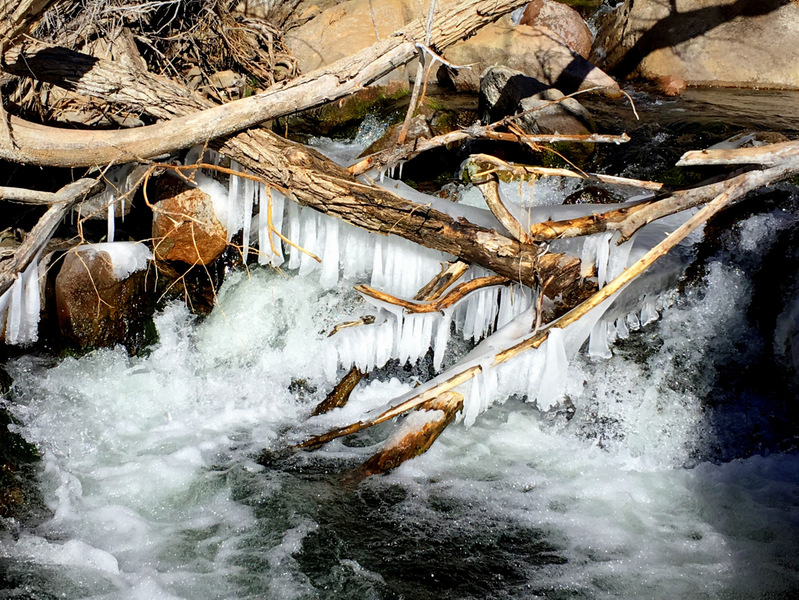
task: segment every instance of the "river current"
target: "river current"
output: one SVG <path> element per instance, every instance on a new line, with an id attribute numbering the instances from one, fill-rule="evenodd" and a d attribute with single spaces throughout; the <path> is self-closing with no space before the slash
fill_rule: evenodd
<path id="1" fill-rule="evenodd" d="M 267 266 L 229 275 L 212 316 L 200 322 L 178 303 L 156 315 L 159 340 L 144 356 L 130 357 L 121 347 L 57 361 L 27 355 L 8 364 L 19 432 L 43 452 L 39 481 L 50 516 L 34 526 L 5 521 L 0 533 L 0 598 L 172 599 L 272 598 L 276 599 L 581 598 L 750 599 L 795 597 L 799 589 L 799 466 L 795 368 L 789 341 L 795 333 L 796 260 L 785 255 L 797 232 L 796 198 L 782 189 L 782 202 L 767 202 L 719 236 L 655 322 L 616 343 L 611 359 L 593 360 L 582 354 L 571 362 L 559 404 L 544 413 L 515 395 L 489 409 L 470 427 L 454 422 L 426 454 L 358 485 L 343 482 L 341 476 L 369 455 L 391 426 L 308 453 L 282 454 L 279 450 L 313 432 L 347 422 L 405 392 L 429 375 L 429 356 L 416 366 L 390 363 L 359 386 L 348 406 L 306 424 L 312 409 L 331 387 L 325 339 L 331 328 L 359 309 L 350 279 L 331 290 L 318 284 L 318 275 L 281 274 Z"/>

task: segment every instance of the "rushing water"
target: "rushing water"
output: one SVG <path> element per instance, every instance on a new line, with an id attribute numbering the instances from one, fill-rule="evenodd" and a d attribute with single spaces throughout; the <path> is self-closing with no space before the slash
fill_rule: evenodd
<path id="1" fill-rule="evenodd" d="M 199 322 L 182 305 L 170 305 L 157 318 L 159 341 L 147 356 L 131 357 L 121 348 L 58 361 L 27 356 L 9 364 L 19 431 L 43 451 L 39 483 L 51 515 L 37 526 L 4 520 L 0 532 L 0 598 L 174 599 L 268 598 L 417 599 L 438 598 L 618 598 L 733 599 L 794 598 L 799 592 L 799 415 L 790 340 L 796 331 L 797 256 L 797 198 L 782 190 L 779 203 L 765 194 L 753 213 L 705 248 L 699 268 L 657 321 L 618 343 L 610 360 L 573 360 L 559 405 L 546 413 L 514 396 L 486 411 L 470 428 L 453 423 L 428 452 L 391 473 L 354 484 L 341 481 L 391 429 L 388 425 L 312 453 L 282 454 L 258 461 L 263 449 L 279 450 L 313 432 L 349 422 L 429 377 L 429 359 L 414 367 L 393 364 L 365 380 L 347 407 L 308 421 L 312 408 L 330 389 L 327 331 L 360 310 L 349 280 L 324 290 L 315 274 L 286 276 L 266 267 L 228 277 L 213 315 Z"/>
<path id="2" fill-rule="evenodd" d="M 777 425 L 795 417 L 781 385 L 761 386 L 736 380 L 729 372 L 757 362 L 764 343 L 748 317 L 753 289 L 747 270 L 763 258 L 741 258 L 746 247 L 761 254 L 797 224 L 793 214 L 778 210 L 751 218 L 725 236 L 725 248 L 707 262 L 705 276 L 654 324 L 637 333 L 608 361 L 579 360 L 571 366 L 566 400 L 560 409 L 542 414 L 516 397 L 489 410 L 470 429 L 455 423 L 427 453 L 390 474 L 354 486 L 340 483 L 340 475 L 367 455 L 375 434 L 260 466 L 255 459 L 263 447 L 275 448 L 302 436 L 309 410 L 330 385 L 322 369 L 325 333 L 356 305 L 343 283 L 340 293 L 326 292 L 310 277 L 286 277 L 266 268 L 229 278 L 213 316 L 198 324 L 181 305 L 170 306 L 158 318 L 160 341 L 146 358 L 132 358 L 119 348 L 53 364 L 28 357 L 11 365 L 23 434 L 45 452 L 41 482 L 53 517 L 32 530 L 5 525 L 0 564 L 10 597 L 141 598 L 789 598 L 799 589 L 799 457 Z M 371 380 L 351 402 L 359 407 L 379 405 L 411 387 L 413 374 L 401 368 Z M 341 424 L 359 413 L 353 405 L 323 419 Z"/>

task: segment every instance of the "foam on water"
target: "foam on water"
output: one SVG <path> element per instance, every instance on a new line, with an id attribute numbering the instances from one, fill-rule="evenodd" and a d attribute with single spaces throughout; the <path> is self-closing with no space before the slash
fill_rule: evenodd
<path id="1" fill-rule="evenodd" d="M 758 598 L 763 591 L 780 594 L 798 587 L 796 549 L 799 521 L 792 507 L 798 488 L 799 459 L 790 454 L 684 467 L 709 434 L 699 386 L 681 386 L 682 369 L 670 364 L 672 356 L 688 353 L 690 371 L 702 362 L 710 332 L 737 319 L 749 292 L 744 276 L 719 264 L 711 267 L 703 297 L 667 312 L 658 328 L 664 343 L 644 360 L 619 354 L 601 363 L 582 358 L 560 366 L 568 402 L 543 413 L 512 399 L 476 419 L 485 406 L 474 407 L 473 426 L 453 425 L 427 454 L 352 491 L 313 475 L 263 468 L 252 461 L 259 449 L 303 436 L 301 423 L 332 383 L 326 367 L 330 326 L 360 309 L 353 294 L 330 293 L 311 277 L 288 278 L 266 270 L 233 276 L 220 293 L 221 307 L 200 325 L 179 306 L 172 306 L 158 317 L 160 340 L 148 357 L 130 358 L 120 350 L 104 350 L 48 368 L 29 357 L 13 364 L 22 432 L 44 450 L 42 485 L 54 516 L 35 530 L 4 539 L 2 552 L 8 573 L 21 573 L 40 590 L 66 580 L 67 598 L 222 598 L 271 597 L 392 598 L 398 585 L 411 598 L 438 592 L 443 597 L 588 597 Z M 317 420 L 316 428 L 345 423 L 411 389 L 411 383 L 389 378 L 358 386 L 349 405 Z M 335 442 L 318 454 L 299 460 L 351 464 L 370 451 Z M 446 562 L 453 553 L 472 566 L 459 577 L 426 579 L 415 573 L 456 567 Z M 503 382 L 479 377 L 472 385 L 495 391 Z M 400 544 L 389 560 L 376 549 Z M 573 417 L 557 416 L 571 404 Z M 491 572 L 504 574 L 492 584 Z"/>

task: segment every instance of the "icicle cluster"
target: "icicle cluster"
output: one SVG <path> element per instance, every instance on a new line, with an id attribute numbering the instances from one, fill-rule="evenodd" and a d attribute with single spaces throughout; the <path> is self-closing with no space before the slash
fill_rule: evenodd
<path id="1" fill-rule="evenodd" d="M 5 323 L 4 338 L 7 343 L 17 345 L 29 343 L 35 341 L 38 335 L 38 325 L 40 313 L 39 268 L 40 252 L 26 269 L 22 271 L 12 285 L 0 298 L 0 323 Z"/>
<path id="2" fill-rule="evenodd" d="M 434 367 L 440 370 L 453 330 L 468 340 L 483 341 L 464 361 L 486 362 L 482 375 L 471 382 L 464 411 L 467 424 L 498 398 L 521 392 L 544 409 L 551 407 L 562 393 L 569 361 L 590 336 L 589 351 L 592 356 L 610 356 L 610 343 L 658 317 L 657 306 L 660 295 L 680 273 L 684 262 L 679 256 L 670 256 L 572 327 L 553 331 L 541 347 L 513 361 L 513 368 L 488 368 L 494 354 L 528 336 L 533 324 L 533 290 L 518 284 L 479 290 L 440 313 L 410 314 L 401 308 L 367 297 L 375 322 L 342 330 L 331 339 L 330 378 L 334 378 L 338 369 L 356 367 L 366 371 L 383 366 L 391 359 L 415 362 L 432 349 Z M 279 192 L 234 176 L 226 188 L 217 182 L 197 178 L 198 185 L 212 196 L 218 219 L 227 227 L 229 239 L 241 230 L 244 239 L 259 246 L 259 263 L 297 269 L 302 276 L 317 275 L 324 288 L 336 287 L 340 279 L 370 278 L 370 286 L 397 297 L 410 298 L 439 271 L 442 262 L 453 258 L 393 236 L 376 236 L 314 210 L 288 201 Z M 649 225 L 630 241 L 617 245 L 618 233 L 605 233 L 552 243 L 553 251 L 570 253 L 581 258 L 585 275 L 595 271 L 600 288 L 613 279 L 687 217 L 679 215 Z M 412 201 L 428 203 L 456 217 L 464 216 L 482 225 L 502 230 L 489 211 L 428 197 L 383 174 L 372 174 L 388 189 Z M 528 208 L 517 213 L 527 221 L 569 218 L 581 215 L 594 207 L 538 205 L 521 191 L 518 200 Z M 461 281 L 488 275 L 486 270 L 473 266 Z M 294 244 L 284 243 L 279 234 Z"/>

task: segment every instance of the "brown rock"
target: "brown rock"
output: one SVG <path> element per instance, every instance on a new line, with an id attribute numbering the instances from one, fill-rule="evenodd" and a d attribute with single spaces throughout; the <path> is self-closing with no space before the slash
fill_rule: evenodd
<path id="1" fill-rule="evenodd" d="M 578 90 L 599 87 L 612 95 L 620 95 L 619 88 L 615 81 L 602 71 L 572 51 L 557 35 L 547 28 L 522 25 L 516 27 L 506 22 L 498 22 L 484 27 L 472 37 L 445 51 L 445 59 L 457 65 L 470 65 L 471 69 L 463 68 L 454 73 L 449 72 L 451 80 L 458 90 L 477 92 L 480 87 L 480 75 L 486 68 L 496 65 L 502 65 L 519 71 L 567 94 Z"/>
<path id="2" fill-rule="evenodd" d="M 686 89 L 686 85 L 685 81 L 678 77 L 670 75 L 657 78 L 658 89 L 666 96 L 678 96 Z"/>
<path id="3" fill-rule="evenodd" d="M 225 228 L 216 218 L 212 201 L 209 195 L 197 188 L 175 190 L 171 193 L 165 192 L 162 199 L 154 205 L 153 227 L 154 252 L 158 260 L 179 261 L 191 265 L 198 264 L 207 265 L 217 259 L 227 247 L 227 236 Z"/>
<path id="4" fill-rule="evenodd" d="M 381 39 L 385 39 L 410 21 L 427 17 L 430 0 L 349 0 L 334 5 L 306 23 L 286 33 L 284 40 L 297 60 L 300 71 L 306 73 L 320 67 L 325 66 L 374 44 Z M 384 85 L 393 80 L 401 80 L 406 83 L 416 70 L 415 63 L 403 69 L 396 69 L 377 82 Z"/>
<path id="5" fill-rule="evenodd" d="M 539 26 L 546 27 L 559 36 L 574 52 L 587 59 L 591 51 L 593 36 L 581 15 L 572 8 L 554 0 L 534 0 L 527 5 L 519 23 L 520 25 Z"/>
<path id="6" fill-rule="evenodd" d="M 782 0 L 654 0 L 626 0 L 619 8 L 598 20 L 599 29 L 592 53 L 592 61 L 621 78 L 638 77 L 655 80 L 660 77 L 671 76 L 684 80 L 687 85 L 699 85 L 799 89 L 799 42 L 799 2 Z"/>
<path id="7" fill-rule="evenodd" d="M 122 279 L 115 277 L 110 254 L 87 247 L 78 247 L 65 255 L 60 271 L 55 279 L 55 298 L 58 323 L 62 335 L 85 347 L 112 346 L 121 343 L 128 343 L 132 337 L 142 331 L 150 302 L 146 295 L 144 270 L 137 271 Z"/>

